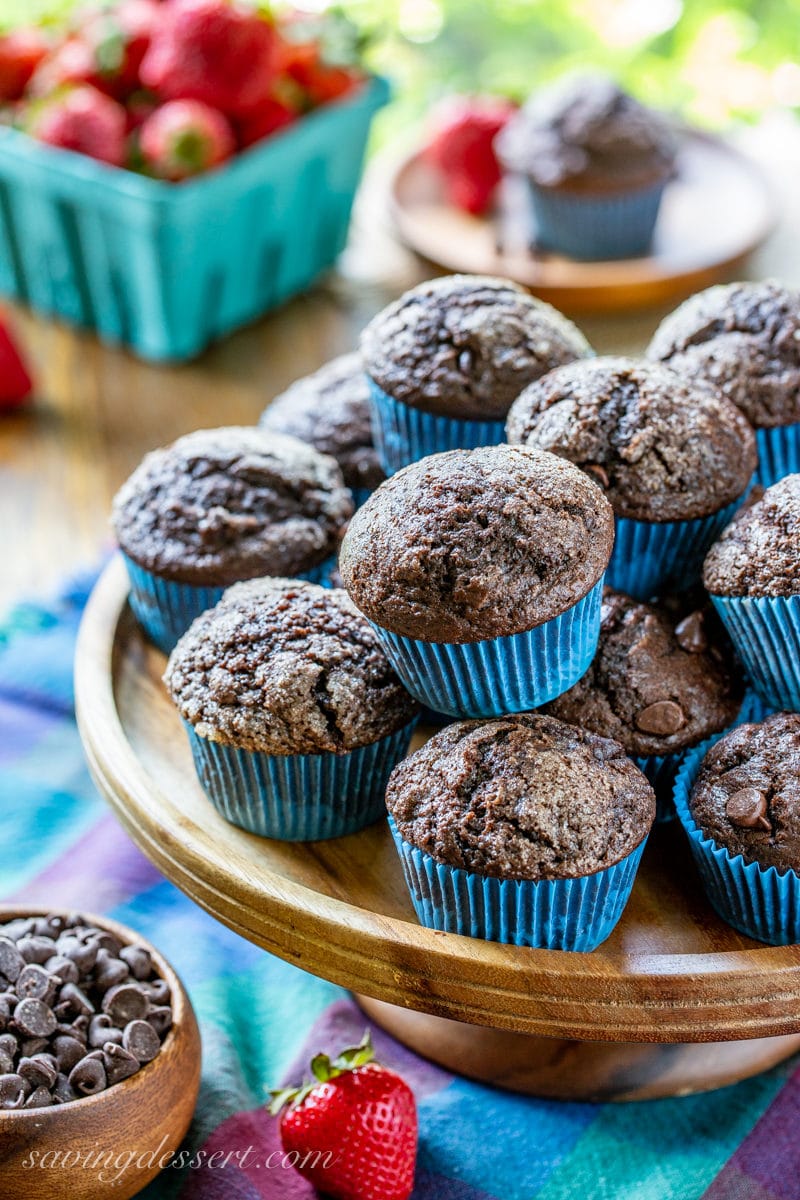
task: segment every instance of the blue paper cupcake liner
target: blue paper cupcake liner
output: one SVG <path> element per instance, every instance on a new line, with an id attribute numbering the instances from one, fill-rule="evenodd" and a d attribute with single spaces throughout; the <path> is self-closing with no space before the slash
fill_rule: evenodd
<path id="1" fill-rule="evenodd" d="M 647 838 L 619 863 L 589 876 L 572 879 L 541 880 L 504 880 L 445 866 L 403 838 L 390 815 L 390 829 L 402 863 L 405 878 L 420 924 L 432 929 L 521 946 L 584 952 L 593 950 L 609 936 L 619 920 L 630 895 Z"/>
<path id="2" fill-rule="evenodd" d="M 745 499 L 746 493 L 729 505 L 708 517 L 691 520 L 658 523 L 618 517 L 615 522 L 615 542 L 606 576 L 606 583 L 612 587 L 643 601 L 671 589 L 682 590 L 699 580 L 705 555 L 719 534 L 728 524 Z"/>
<path id="3" fill-rule="evenodd" d="M 190 724 L 185 723 L 200 784 L 217 811 L 229 822 L 259 836 L 286 841 L 317 841 L 343 836 L 357 831 L 385 816 L 384 798 L 389 775 L 396 764 L 405 756 L 416 721 L 374 743 L 340 755 L 329 753 L 281 756 L 244 750 L 199 736 Z"/>
<path id="4" fill-rule="evenodd" d="M 530 630 L 513 635 L 469 643 L 433 643 L 407 638 L 372 623 L 386 654 L 407 690 L 426 707 L 457 718 L 486 717 L 534 709 L 566 691 L 587 671 L 598 646 L 603 578 L 584 597 L 561 615 Z"/>
<path id="5" fill-rule="evenodd" d="M 756 482 L 767 488 L 787 475 L 800 471 L 800 422 L 790 425 L 767 428 L 755 428 L 759 462 L 756 474 Z"/>
<path id="6" fill-rule="evenodd" d="M 350 490 L 353 497 L 354 508 L 357 509 L 363 505 L 368 500 L 375 490 L 374 488 L 360 487 L 351 487 Z"/>
<path id="7" fill-rule="evenodd" d="M 657 804 L 656 823 L 665 823 L 677 817 L 673 796 L 676 776 L 687 756 L 694 752 L 695 746 L 670 754 L 633 757 L 634 762 L 649 780 L 655 791 Z M 708 747 L 731 730 L 744 723 L 761 721 L 772 711 L 754 691 L 748 690 L 744 698 L 738 715 L 732 723 L 702 743 Z"/>
<path id="8" fill-rule="evenodd" d="M 661 179 L 655 184 L 622 194 L 589 196 L 552 188 L 543 188 L 528 180 L 535 227 L 536 244 L 581 261 L 616 260 L 643 255 L 649 250 L 666 181 Z"/>
<path id="9" fill-rule="evenodd" d="M 724 624 L 753 685 L 762 698 L 776 709 L 800 711 L 800 595 L 785 597 L 727 597 L 712 595 L 711 599 Z"/>
<path id="10" fill-rule="evenodd" d="M 458 449 L 469 449 L 506 442 L 505 420 L 466 420 L 437 415 L 419 410 L 392 398 L 371 379 L 369 379 L 373 438 L 380 463 L 388 477 L 404 467 L 431 454 Z"/>
<path id="11" fill-rule="evenodd" d="M 706 753 L 717 739 L 710 739 L 687 755 L 676 777 L 674 795 L 677 814 L 688 837 L 691 851 L 709 901 L 722 919 L 744 935 L 778 946 L 800 942 L 800 876 L 791 870 L 780 874 L 775 867 L 764 868 L 754 862 L 747 863 L 741 855 L 734 856 L 703 834 L 691 814 L 689 800 L 693 786 Z"/>
<path id="12" fill-rule="evenodd" d="M 218 603 L 227 588 L 218 586 L 205 587 L 168 580 L 144 569 L 123 553 L 130 582 L 129 603 L 136 619 L 151 641 L 166 654 L 170 653 L 179 639 L 199 615 Z M 331 558 L 298 578 L 328 586 L 331 572 L 335 566 L 335 559 Z"/>

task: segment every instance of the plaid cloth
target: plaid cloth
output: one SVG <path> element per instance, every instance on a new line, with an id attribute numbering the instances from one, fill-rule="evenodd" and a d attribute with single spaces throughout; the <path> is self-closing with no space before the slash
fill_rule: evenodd
<path id="1" fill-rule="evenodd" d="M 138 852 L 100 800 L 87 774 L 73 717 L 71 676 L 75 636 L 90 580 L 77 581 L 51 606 L 23 605 L 0 628 L 0 801 L 6 850 L 0 870 L 3 895 L 15 902 L 103 911 L 139 930 L 159 946 L 185 980 L 201 1025 L 204 1051 L 202 1091 L 186 1146 L 190 1153 L 255 1149 L 243 1165 L 233 1158 L 226 1166 L 203 1167 L 195 1157 L 182 1169 L 167 1169 L 143 1194 L 150 1200 L 304 1200 L 315 1193 L 292 1169 L 261 1169 L 278 1145 L 277 1123 L 262 1108 L 270 1086 L 299 1079 L 311 1053 L 359 1038 L 367 1022 L 346 992 L 262 952 L 219 925 L 162 878 Z M 707 1095 L 627 1105 L 559 1103 L 517 1097 L 460 1079 L 418 1059 L 377 1029 L 372 1031 L 380 1058 L 403 1074 L 416 1093 L 421 1118 L 416 1200 L 695 1200 L 798 1200 L 800 1196 L 800 1068 L 793 1061 L 755 1079 Z"/>

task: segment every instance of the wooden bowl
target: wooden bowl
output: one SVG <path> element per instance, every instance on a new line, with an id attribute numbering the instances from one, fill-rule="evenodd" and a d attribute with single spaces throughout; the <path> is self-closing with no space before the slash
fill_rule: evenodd
<path id="1" fill-rule="evenodd" d="M 497 218 L 491 220 L 458 210 L 446 201 L 440 176 L 417 151 L 404 160 L 393 174 L 389 200 L 393 221 L 403 241 L 426 260 L 445 270 L 509 277 L 541 298 L 571 314 L 604 314 L 675 302 L 738 271 L 749 255 L 763 242 L 776 224 L 776 207 L 758 166 L 722 139 L 689 128 L 681 144 L 678 177 L 669 184 L 662 203 L 651 254 L 634 259 L 583 263 L 550 253 L 529 253 L 532 232 L 525 182 L 511 177 L 504 181 Z"/>
<path id="2" fill-rule="evenodd" d="M 800 1046 L 800 946 L 770 947 L 741 935 L 719 919 L 702 893 L 684 836 L 676 825 L 657 829 L 650 841 L 628 906 L 609 940 L 591 954 L 529 949 L 436 932 L 418 925 L 385 822 L 348 837 L 320 843 L 290 844 L 255 837 L 225 822 L 206 798 L 195 775 L 185 731 L 161 681 L 166 659 L 141 634 L 127 605 L 127 576 L 119 557 L 109 565 L 90 600 L 79 639 L 76 666 L 76 694 L 80 727 L 92 774 L 137 843 L 161 870 L 205 909 L 249 940 L 309 971 L 360 993 L 371 1016 L 420 1052 L 466 1074 L 541 1093 L 564 1095 L 653 1095 L 712 1086 L 761 1070 Z M 572 1072 L 561 1071 L 558 1047 L 567 1047 Z M 714 1043 L 714 1053 L 700 1055 L 689 1043 Z M 588 1061 L 584 1078 L 575 1064 L 584 1047 Z"/>
<path id="3" fill-rule="evenodd" d="M 129 1200 L 157 1175 L 170 1150 L 177 1151 L 193 1117 L 200 1081 L 202 1045 L 194 1012 L 179 977 L 156 949 L 136 932 L 107 918 L 83 913 L 89 921 L 111 932 L 124 942 L 141 944 L 149 950 L 158 973 L 171 986 L 173 1023 L 156 1058 L 131 1077 L 100 1093 L 59 1106 L 28 1110 L 0 1111 L 0 1200 L 107 1200 Z M 22 916 L 38 916 L 54 910 L 7 907 L 0 909 L 0 922 Z"/>

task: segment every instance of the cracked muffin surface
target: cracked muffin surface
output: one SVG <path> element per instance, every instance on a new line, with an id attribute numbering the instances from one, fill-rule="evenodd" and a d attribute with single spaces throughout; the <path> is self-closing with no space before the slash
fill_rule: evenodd
<path id="1" fill-rule="evenodd" d="M 115 496 L 111 522 L 122 550 L 139 565 L 166 579 L 190 584 L 223 586 L 260 575 L 295 575 L 316 567 L 336 551 L 340 535 L 353 510 L 352 496 L 334 459 L 291 437 L 247 426 L 199 430 L 147 455 Z"/>
<path id="2" fill-rule="evenodd" d="M 412 721 L 419 707 L 403 688 L 370 627 L 343 591 L 286 579 L 264 578 L 233 585 L 214 608 L 198 617 L 171 654 L 164 680 L 177 709 L 199 736 L 248 750 L 280 755 L 329 752 L 342 753 L 380 740 Z"/>
<path id="3" fill-rule="evenodd" d="M 408 466 L 387 480 L 354 515 L 342 544 L 339 567 L 344 584 L 360 611 L 387 630 L 424 641 L 466 643 L 526 631 L 567 610 L 590 591 L 607 567 L 613 543 L 613 513 L 600 488 L 573 465 L 553 455 L 524 447 L 502 445 L 436 454 Z"/>
<path id="4" fill-rule="evenodd" d="M 703 584 L 712 595 L 725 596 L 786 597 L 800 594 L 800 474 L 788 475 L 767 489 L 759 499 L 739 511 L 707 553 L 703 570 Z"/>
<path id="5" fill-rule="evenodd" d="M 755 427 L 774 427 L 800 422 L 800 290 L 769 280 L 761 282 L 742 282 L 715 286 L 692 296 L 661 322 L 647 350 L 648 358 L 661 361 L 692 378 L 706 378 L 746 415 Z"/>
<path id="6" fill-rule="evenodd" d="M 386 795 L 387 806 L 403 838 L 447 866 L 497 877 L 522 879 L 575 878 L 608 868 L 632 852 L 648 833 L 655 817 L 655 797 L 649 782 L 617 743 L 546 716 L 524 712 L 488 721 L 457 722 L 442 730 L 392 771 Z"/>
<path id="7" fill-rule="evenodd" d="M 361 347 L 365 370 L 384 392 L 413 408 L 461 419 L 503 419 L 524 386 L 556 367 L 593 353 L 587 341 L 575 325 L 551 306 L 530 296 L 522 287 L 507 280 L 477 276 L 454 275 L 431 280 L 411 289 L 376 316 L 362 333 Z"/>
<path id="8" fill-rule="evenodd" d="M 671 613 L 666 606 L 639 602 L 608 587 L 604 589 L 599 647 L 591 666 L 578 683 L 546 706 L 548 714 L 621 742 L 628 754 L 639 756 L 670 754 L 694 745 L 731 724 L 739 712 L 744 694 L 744 680 L 735 668 L 732 650 L 709 606 Z"/>
<path id="9" fill-rule="evenodd" d="M 765 867 L 775 866 L 778 871 L 800 871 L 800 794 L 798 790 L 800 775 L 800 714 L 783 712 L 773 715 L 760 724 L 744 724 L 720 739 L 706 754 L 692 792 L 689 805 L 693 818 L 703 833 L 734 856 L 741 854 L 747 862 L 756 862 Z"/>
<path id="10" fill-rule="evenodd" d="M 662 365 L 618 357 L 604 357 L 560 367 L 524 390 L 511 408 L 506 427 L 509 442 L 550 451 L 574 462 L 601 484 L 618 517 L 657 522 L 694 519 L 714 514 L 745 493 L 758 461 L 753 430 L 737 407 L 707 384 L 694 382 Z"/>

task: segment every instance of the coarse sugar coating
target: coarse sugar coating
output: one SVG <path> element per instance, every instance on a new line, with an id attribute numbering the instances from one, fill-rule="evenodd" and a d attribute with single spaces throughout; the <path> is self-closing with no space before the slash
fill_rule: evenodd
<path id="1" fill-rule="evenodd" d="M 263 412 L 259 423 L 262 428 L 290 435 L 312 445 L 320 452 L 331 456 L 338 462 L 347 486 L 353 488 L 374 488 L 385 478 L 372 439 L 368 383 L 359 353 L 348 353 L 335 358 L 313 373 L 298 380 L 271 402 Z"/>
<path id="2" fill-rule="evenodd" d="M 669 755 L 694 745 L 731 724 L 739 713 L 744 694 L 744 683 L 722 631 L 709 608 L 695 608 L 675 616 L 665 606 L 640 602 L 606 587 L 603 597 L 600 639 L 597 652 L 589 670 L 572 688 L 548 704 L 545 710 L 553 716 L 619 742 L 631 756 Z"/>
<path id="3" fill-rule="evenodd" d="M 279 755 L 291 754 L 342 753 L 379 740 L 412 721 L 419 708 L 398 681 L 371 628 L 343 591 L 292 580 L 265 578 L 240 583 L 227 590 L 219 604 L 196 619 L 170 656 L 164 681 L 183 719 L 192 725 L 199 736 L 244 749 Z"/>
<path id="4" fill-rule="evenodd" d="M 294 438 L 255 428 L 229 427 L 196 431 L 148 454 L 115 496 L 112 521 L 121 549 L 141 567 L 171 581 L 207 586 L 220 586 L 261 575 L 294 575 L 313 569 L 335 552 L 342 531 L 354 507 L 336 461 Z"/>
<path id="5" fill-rule="evenodd" d="M 774 427 L 800 422 L 800 290 L 771 280 L 717 285 L 693 295 L 663 320 L 652 339 L 647 352 L 650 359 L 660 360 L 693 379 L 706 378 L 746 415 L 755 427 Z"/>
<path id="6" fill-rule="evenodd" d="M 784 478 L 766 490 L 760 500 L 739 511 L 709 551 L 704 564 L 703 581 L 708 591 L 718 596 L 789 596 L 800 594 L 800 475 L 796 474 Z"/>
<path id="7" fill-rule="evenodd" d="M 762 723 L 741 725 L 719 740 L 706 754 L 690 797 L 690 810 L 695 821 L 703 833 L 734 856 L 741 854 L 747 862 L 756 862 L 763 867 L 775 866 L 778 871 L 800 871 L 800 714 L 783 712 L 769 717 Z"/>
<path id="8" fill-rule="evenodd" d="M 652 522 L 698 519 L 715 513 L 744 494 L 758 461 L 752 428 L 736 406 L 703 382 L 699 384 L 658 364 L 617 357 L 605 357 L 561 367 L 525 389 L 510 410 L 506 427 L 509 441 L 557 453 L 575 463 L 601 483 L 617 516 Z"/>
<path id="9" fill-rule="evenodd" d="M 414 408 L 460 419 L 502 420 L 516 397 L 527 384 L 560 365 L 591 354 L 591 348 L 582 333 L 565 316 L 508 280 L 470 275 L 454 275 L 430 280 L 410 290 L 376 316 L 362 333 L 361 346 L 365 370 L 386 394 Z"/>
<path id="10" fill-rule="evenodd" d="M 524 712 L 488 721 L 457 722 L 442 730 L 392 771 L 387 791 L 387 806 L 403 838 L 445 865 L 499 878 L 536 880 L 580 877 L 610 867 L 633 851 L 648 833 L 655 815 L 655 797 L 650 784 L 617 743 L 546 716 Z"/>
<path id="11" fill-rule="evenodd" d="M 360 611 L 377 624 L 396 633 L 430 642 L 473 642 L 528 630 L 564 612 L 589 592 L 605 571 L 613 544 L 613 513 L 600 488 L 574 466 L 552 455 L 527 448 L 503 445 L 435 454 L 403 469 L 382 485 L 353 517 L 342 545 L 340 570 L 343 582 Z"/>

